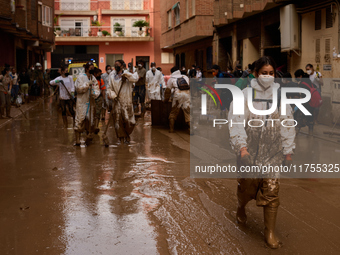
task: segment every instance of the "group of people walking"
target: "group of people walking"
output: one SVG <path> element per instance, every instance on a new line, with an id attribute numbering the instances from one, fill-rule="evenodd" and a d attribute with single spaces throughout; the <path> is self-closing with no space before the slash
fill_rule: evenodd
<path id="1" fill-rule="evenodd" d="M 50 90 L 49 82 L 50 80 L 50 69 L 46 69 L 43 73 L 42 67 L 40 63 L 36 63 L 35 67 L 33 65 L 27 70 L 25 67 L 19 74 L 16 69 L 7 65 L 5 67 L 2 71 L 0 75 L 0 119 L 5 118 L 11 118 L 11 106 L 13 105 L 18 107 L 22 104 L 29 103 L 30 100 L 36 100 L 40 96 L 49 96 L 51 91 Z"/>
<path id="2" fill-rule="evenodd" d="M 74 118 L 75 146 L 81 146 L 80 136 L 85 130 L 86 134 L 85 143 L 88 145 L 99 131 L 99 123 L 101 119 L 105 119 L 106 111 L 110 112 L 108 126 L 112 118 L 114 125 L 115 133 L 121 144 L 129 144 L 131 139 L 130 136 L 136 124 L 135 114 L 139 112 L 139 103 L 141 111 L 141 118 L 145 113 L 145 100 L 161 100 L 162 91 L 161 88 L 165 86 L 163 74 L 156 67 L 156 63 L 151 63 L 151 68 L 147 73 L 142 61 L 139 61 L 136 68 L 130 63 L 126 64 L 123 60 L 116 60 L 114 67 L 107 65 L 104 74 L 90 62 L 84 65 L 84 73 L 80 74 L 74 82 L 67 72 L 67 68 L 61 68 L 61 75 L 54 80 L 50 81 L 50 85 L 59 87 L 60 91 L 60 105 L 62 109 L 62 116 L 65 128 L 68 126 L 67 117 L 67 113 Z"/>

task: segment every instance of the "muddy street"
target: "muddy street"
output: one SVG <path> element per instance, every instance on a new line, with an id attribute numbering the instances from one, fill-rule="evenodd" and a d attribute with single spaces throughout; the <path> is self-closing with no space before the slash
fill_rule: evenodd
<path id="1" fill-rule="evenodd" d="M 99 136 L 95 136 L 94 143 L 87 147 L 74 147 L 74 134 L 70 120 L 68 129 L 62 129 L 62 120 L 53 101 L 49 98 L 26 113 L 27 119 L 22 115 L 0 127 L 0 177 L 0 254 L 149 254 L 339 254 L 340 246 L 340 190 L 340 179 L 282 179 L 280 188 L 281 204 L 278 214 L 276 231 L 284 246 L 277 250 L 268 249 L 263 242 L 263 212 L 252 200 L 247 207 L 248 221 L 247 226 L 239 226 L 235 219 L 237 202 L 236 193 L 236 179 L 190 179 L 190 136 L 185 130 L 170 134 L 167 129 L 152 127 L 150 113 L 146 113 L 145 120 L 139 119 L 132 135 L 132 145 L 118 145 L 112 126 L 108 133 L 111 144 L 109 148 L 105 148 Z M 296 160 L 300 162 L 309 162 L 313 158 L 332 153 L 334 159 L 340 156 L 337 144 L 317 139 L 312 139 L 300 134 L 297 138 Z M 206 149 L 198 148 L 192 152 L 196 157 L 213 152 L 208 143 Z M 312 154 L 306 148 L 313 148 Z"/>

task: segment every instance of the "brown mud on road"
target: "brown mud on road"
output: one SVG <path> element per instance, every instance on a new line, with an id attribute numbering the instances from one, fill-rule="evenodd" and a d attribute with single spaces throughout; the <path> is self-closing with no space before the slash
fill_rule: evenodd
<path id="1" fill-rule="evenodd" d="M 139 119 L 132 137 L 133 144 L 118 146 L 111 127 L 108 134 L 112 146 L 106 149 L 97 135 L 90 146 L 85 148 L 73 147 L 74 136 L 72 128 L 62 130 L 62 120 L 51 100 L 25 113 L 28 119 L 18 117 L 0 129 L 0 161 L 0 254 L 141 254 L 339 254 L 340 224 L 339 179 L 281 179 L 281 200 L 276 231 L 284 246 L 278 250 L 271 250 L 263 244 L 263 212 L 252 202 L 247 206 L 248 222 L 246 226 L 240 226 L 235 222 L 236 206 L 236 179 L 192 179 L 189 172 L 190 146 L 190 136 L 183 130 L 170 135 L 166 129 L 151 127 L 149 114 L 143 120 Z M 206 144 L 205 148 L 198 147 L 191 152 L 197 157 L 213 157 L 213 145 Z M 313 147 L 318 148 L 336 149 L 334 145 L 314 140 Z M 297 143 L 303 146 L 312 146 L 305 136 L 300 136 Z M 233 154 L 227 146 L 225 151 L 232 160 Z M 306 156 L 300 156 L 300 161 L 307 160 Z"/>

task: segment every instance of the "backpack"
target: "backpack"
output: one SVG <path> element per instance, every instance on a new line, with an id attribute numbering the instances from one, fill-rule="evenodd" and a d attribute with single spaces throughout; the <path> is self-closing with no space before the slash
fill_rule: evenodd
<path id="1" fill-rule="evenodd" d="M 177 78 L 177 86 L 179 90 L 188 90 L 190 89 L 189 85 L 185 79 L 183 78 L 185 77 L 179 77 L 181 78 Z"/>
<path id="2" fill-rule="evenodd" d="M 309 100 L 309 105 L 314 108 L 319 108 L 321 106 L 323 102 L 320 94 L 315 88 L 310 86 L 308 83 L 305 82 L 301 82 L 310 89 L 311 97 L 310 102 Z"/>

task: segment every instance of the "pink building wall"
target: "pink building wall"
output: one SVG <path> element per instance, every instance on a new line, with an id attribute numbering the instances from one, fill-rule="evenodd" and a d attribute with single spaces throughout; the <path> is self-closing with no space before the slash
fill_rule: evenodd
<path id="1" fill-rule="evenodd" d="M 80 37 L 78 41 L 72 42 L 56 42 L 56 45 L 98 45 L 99 47 L 99 68 L 104 70 L 106 65 L 106 54 L 123 54 L 123 60 L 126 62 L 130 62 L 132 57 L 136 62 L 136 56 L 149 56 L 150 62 L 156 62 L 157 66 L 162 67 L 164 73 L 168 74 L 173 64 L 161 64 L 161 56 L 162 50 L 160 47 L 161 19 L 159 10 L 160 8 L 160 1 L 150 0 L 144 2 L 144 6 L 149 10 L 148 14 L 138 14 L 130 15 L 120 14 L 114 15 L 102 14 L 102 9 L 110 9 L 109 1 L 104 1 L 91 0 L 91 10 L 98 10 L 98 21 L 103 23 L 103 27 L 102 30 L 108 30 L 111 34 L 112 30 L 104 26 L 111 26 L 111 17 L 119 16 L 138 17 L 143 17 L 148 21 L 151 28 L 150 36 L 154 39 L 151 41 L 129 41 L 129 37 L 124 41 L 115 41 L 105 42 L 105 37 L 99 39 L 102 41 L 94 42 L 86 42 L 84 38 Z M 93 15 L 87 15 L 77 16 L 77 18 L 90 18 L 91 22 L 93 19 Z M 47 57 L 48 66 L 51 66 L 51 56 L 50 53 Z M 72 18 L 75 16 L 67 15 L 62 15 L 61 18 Z M 56 10 L 59 10 L 59 3 L 55 1 L 55 6 Z M 105 62 L 100 63 L 101 58 L 103 58 Z M 109 46 L 104 44 L 109 43 Z"/>

